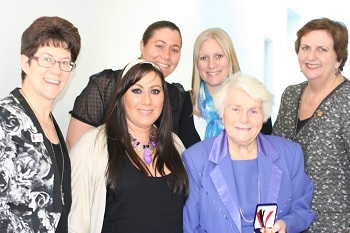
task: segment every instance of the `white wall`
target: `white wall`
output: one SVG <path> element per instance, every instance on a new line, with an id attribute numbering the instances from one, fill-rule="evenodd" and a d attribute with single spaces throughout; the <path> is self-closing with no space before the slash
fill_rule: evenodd
<path id="1" fill-rule="evenodd" d="M 77 69 L 72 73 L 70 81 L 64 93 L 59 96 L 54 107 L 53 112 L 65 136 L 70 116 L 68 112 L 72 109 L 75 98 L 87 84 L 89 76 L 106 68 L 119 69 L 123 67 L 131 60 L 139 56 L 139 43 L 143 33 L 147 26 L 155 21 L 164 19 L 172 21 L 179 26 L 183 39 L 183 45 L 181 59 L 178 67 L 173 74 L 166 79 L 170 82 L 181 82 L 186 89 L 190 89 L 192 68 L 192 52 L 194 41 L 200 32 L 210 27 L 220 27 L 229 33 L 235 46 L 240 64 L 243 72 L 250 74 L 262 81 L 267 78 L 271 79 L 267 85 L 268 89 L 275 94 L 276 103 L 273 115 L 273 121 L 277 112 L 281 93 L 287 85 L 303 80 L 298 69 L 297 60 L 294 50 L 295 30 L 312 18 L 324 16 L 333 18 L 334 13 L 329 16 L 319 7 L 322 5 L 328 9 L 331 4 L 319 4 L 322 1 L 309 0 L 310 6 L 301 0 L 214 0 L 149 0 L 145 1 L 135 0 L 63 0 L 49 3 L 43 0 L 24 1 L 20 0 L 3 1 L 0 10 L 0 27 L 2 31 L 0 47 L 0 98 L 5 96 L 16 87 L 21 86 L 19 59 L 20 53 L 20 40 L 22 32 L 37 18 L 44 15 L 52 16 L 56 15 L 65 18 L 70 21 L 79 29 L 82 39 L 82 48 L 77 63 Z M 271 41 L 271 67 L 267 67 L 270 71 L 272 77 L 264 77 L 266 67 L 264 67 L 265 47 L 265 40 Z M 298 16 L 290 28 L 287 5 L 292 7 Z M 309 18 L 302 17 L 304 11 Z M 342 18 L 345 14 L 336 15 Z M 339 19 L 346 23 L 346 19 Z M 339 9 L 333 11 L 339 13 Z"/>

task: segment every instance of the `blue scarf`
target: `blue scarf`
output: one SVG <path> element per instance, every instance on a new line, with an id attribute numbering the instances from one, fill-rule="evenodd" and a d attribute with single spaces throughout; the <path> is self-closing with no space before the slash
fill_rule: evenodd
<path id="1" fill-rule="evenodd" d="M 198 105 L 200 112 L 202 118 L 206 120 L 207 124 L 205 134 L 205 139 L 208 138 L 216 136 L 224 129 L 223 124 L 221 119 L 217 113 L 215 111 L 212 98 L 209 93 L 206 86 L 205 82 L 202 81 L 200 87 L 198 99 Z"/>

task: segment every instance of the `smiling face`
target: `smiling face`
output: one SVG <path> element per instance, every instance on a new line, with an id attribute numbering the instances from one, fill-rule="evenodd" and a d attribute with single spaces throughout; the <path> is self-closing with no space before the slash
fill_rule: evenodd
<path id="1" fill-rule="evenodd" d="M 223 50 L 219 44 L 215 39 L 209 39 L 204 41 L 201 46 L 199 52 L 198 63 L 198 67 L 200 76 L 206 84 L 209 91 L 213 96 L 213 90 L 221 86 L 222 82 L 228 77 L 229 73 L 229 63 L 227 58 L 224 54 Z"/>
<path id="2" fill-rule="evenodd" d="M 337 61 L 337 56 L 333 48 L 334 42 L 331 36 L 324 30 L 313 30 L 308 33 L 301 38 L 301 42 L 300 47 L 298 54 L 298 59 L 301 70 L 309 81 L 317 79 L 327 79 L 330 77 L 334 77 L 336 69 L 340 66 L 340 62 Z"/>
<path id="3" fill-rule="evenodd" d="M 162 113 L 164 99 L 164 95 L 161 78 L 155 74 L 152 70 L 151 72 L 147 73 L 144 77 L 129 88 L 123 97 L 123 99 L 128 127 L 134 130 L 138 128 L 147 129 L 151 127 L 156 121 Z"/>
<path id="4" fill-rule="evenodd" d="M 174 71 L 178 64 L 180 59 L 181 49 L 181 39 L 180 35 L 178 31 L 167 28 L 163 28 L 161 29 L 155 30 L 153 35 L 145 45 L 143 41 L 141 41 L 140 48 L 142 55 L 142 59 L 143 59 L 155 62 L 160 68 L 162 71 L 164 76 L 166 77 Z"/>
<path id="5" fill-rule="evenodd" d="M 241 89 L 235 89 L 230 94 L 224 109 L 222 120 L 229 140 L 227 141 L 231 144 L 242 146 L 249 146 L 254 142 L 262 127 L 264 118 L 262 101 L 257 101 L 251 97 L 244 91 Z"/>
<path id="6" fill-rule="evenodd" d="M 59 68 L 59 64 L 57 61 L 53 68 L 46 68 L 38 65 L 38 62 L 32 59 L 30 60 L 26 55 L 21 55 L 21 65 L 22 69 L 26 74 L 25 78 L 23 82 L 22 89 L 26 89 L 26 93 L 30 93 L 34 98 L 33 94 L 35 94 L 37 99 L 45 99 L 50 101 L 54 101 L 57 96 L 63 91 L 69 79 L 71 73 L 63 71 Z M 47 46 L 43 46 L 45 47 L 40 47 L 34 56 L 39 57 L 44 56 L 55 60 L 60 61 L 64 60 L 69 61 L 71 60 L 71 52 L 61 47 Z"/>

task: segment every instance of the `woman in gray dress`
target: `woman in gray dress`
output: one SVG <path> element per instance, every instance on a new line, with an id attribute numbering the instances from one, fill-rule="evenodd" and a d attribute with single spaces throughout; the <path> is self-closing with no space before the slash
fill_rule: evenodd
<path id="1" fill-rule="evenodd" d="M 350 105 L 350 83 L 341 73 L 347 60 L 348 31 L 344 24 L 324 18 L 312 20 L 304 25 L 297 33 L 297 38 L 295 46 L 301 70 L 307 79 L 305 82 L 287 87 L 283 94 L 277 119 L 274 125 L 273 134 L 285 137 L 299 143 L 302 147 L 305 157 L 305 169 L 314 184 L 315 189 L 311 207 L 316 212 L 316 219 L 309 229 L 308 232 L 349 232 L 350 226 L 350 204 L 349 200 L 350 186 Z"/>

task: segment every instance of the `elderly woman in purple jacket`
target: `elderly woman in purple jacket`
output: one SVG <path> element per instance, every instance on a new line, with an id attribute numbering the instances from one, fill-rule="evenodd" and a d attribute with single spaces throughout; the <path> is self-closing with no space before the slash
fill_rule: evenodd
<path id="1" fill-rule="evenodd" d="M 224 124 L 224 129 L 218 136 L 205 140 L 194 145 L 184 152 L 183 159 L 189 175 L 190 185 L 190 194 L 185 204 L 184 211 L 184 233 L 205 232 L 212 233 L 223 232 L 248 233 L 264 231 L 268 232 L 293 233 L 304 231 L 310 226 L 315 217 L 314 212 L 309 209 L 313 191 L 313 184 L 305 173 L 303 154 L 300 145 L 277 136 L 265 136 L 259 133 L 263 124 L 270 116 L 273 103 L 273 96 L 257 79 L 238 73 L 226 80 L 220 92 L 214 98 L 214 105 Z M 272 206 L 277 205 L 277 211 L 257 212 L 257 207 L 268 203 Z"/>

